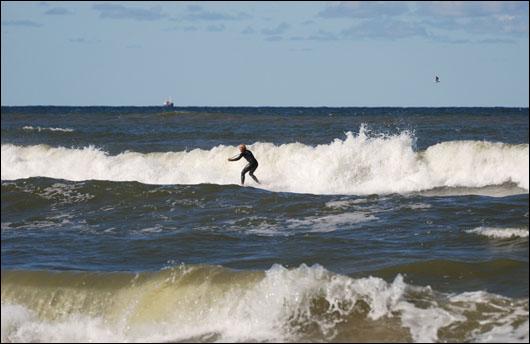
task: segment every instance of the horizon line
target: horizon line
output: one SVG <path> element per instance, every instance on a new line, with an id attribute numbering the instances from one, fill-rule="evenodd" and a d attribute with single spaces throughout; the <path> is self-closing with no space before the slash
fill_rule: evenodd
<path id="1" fill-rule="evenodd" d="M 208 108 L 227 108 L 236 107 L 259 108 L 524 108 L 528 109 L 530 105 L 525 105 L 521 106 L 517 105 L 462 105 L 442 105 L 438 106 L 416 105 L 351 105 L 343 106 L 321 105 L 185 105 L 170 107 L 166 107 L 163 105 L 45 105 L 39 104 L 41 105 L 0 105 L 0 107 L 159 107 L 164 109 L 187 108 L 199 107 Z"/>

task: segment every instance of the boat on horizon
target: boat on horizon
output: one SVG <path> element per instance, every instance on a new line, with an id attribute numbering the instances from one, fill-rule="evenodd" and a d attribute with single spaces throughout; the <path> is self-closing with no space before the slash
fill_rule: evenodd
<path id="1" fill-rule="evenodd" d="M 166 108 L 172 108 L 174 107 L 174 103 L 172 101 L 170 97 L 169 99 L 168 99 L 165 101 L 163 106 Z"/>

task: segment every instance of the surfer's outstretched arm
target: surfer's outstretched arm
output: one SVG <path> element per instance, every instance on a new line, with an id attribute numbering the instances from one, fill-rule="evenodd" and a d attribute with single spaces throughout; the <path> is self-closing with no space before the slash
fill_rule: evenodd
<path id="1" fill-rule="evenodd" d="M 242 159 L 240 158 L 244 155 L 243 154 L 242 152 L 240 155 L 236 157 L 228 158 L 228 161 L 236 161 L 240 159 Z"/>

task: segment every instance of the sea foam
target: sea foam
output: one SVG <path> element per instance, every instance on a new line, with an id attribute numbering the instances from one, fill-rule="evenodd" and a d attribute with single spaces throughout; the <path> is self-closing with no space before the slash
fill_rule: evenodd
<path id="1" fill-rule="evenodd" d="M 263 184 L 258 185 L 249 179 L 247 184 L 273 191 L 319 194 L 353 194 L 360 195 L 416 192 L 440 188 L 477 188 L 508 183 L 518 186 L 520 194 L 529 188 L 529 144 L 516 145 L 481 141 L 458 141 L 442 142 L 429 147 L 424 151 L 414 151 L 414 136 L 408 132 L 392 135 L 371 135 L 362 126 L 359 134 L 347 133 L 345 139 L 336 139 L 331 143 L 314 146 L 296 143 L 278 145 L 258 142 L 248 146 L 260 162 L 256 174 Z M 220 145 L 207 150 L 196 149 L 190 151 L 142 153 L 126 151 L 114 156 L 94 146 L 78 148 L 52 147 L 45 145 L 21 146 L 3 143 L 1 158 L 1 180 L 10 180 L 40 176 L 77 181 L 86 180 L 133 181 L 149 184 L 237 184 L 244 161 L 228 162 L 227 158 L 237 153 L 237 147 Z"/>
<path id="2" fill-rule="evenodd" d="M 397 275 L 391 283 L 376 277 L 354 278 L 333 273 L 318 265 L 310 266 L 302 265 L 291 270 L 277 264 L 262 272 L 233 271 L 217 266 L 187 266 L 182 265 L 157 272 L 133 274 L 115 273 L 2 271 L 2 342 L 114 342 L 135 341 L 146 342 L 205 341 L 231 342 L 262 341 L 299 342 L 315 341 L 374 342 L 383 340 L 427 342 L 440 341 L 456 342 L 502 338 L 520 341 L 528 338 L 528 299 L 512 299 L 482 291 L 449 295 L 436 292 L 429 287 L 414 286 L 406 283 L 402 275 Z"/>
<path id="3" fill-rule="evenodd" d="M 508 228 L 486 227 L 479 227 L 471 230 L 466 230 L 467 233 L 472 233 L 484 236 L 495 239 L 506 239 L 519 237 L 522 238 L 526 238 L 530 235 L 528 229 L 520 228 Z"/>

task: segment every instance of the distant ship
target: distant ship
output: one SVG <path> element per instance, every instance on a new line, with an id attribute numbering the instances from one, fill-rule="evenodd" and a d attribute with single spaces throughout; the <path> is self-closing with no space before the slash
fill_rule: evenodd
<path id="1" fill-rule="evenodd" d="M 174 103 L 172 101 L 170 97 L 169 99 L 165 101 L 163 106 L 166 108 L 172 108 L 174 107 Z"/>

